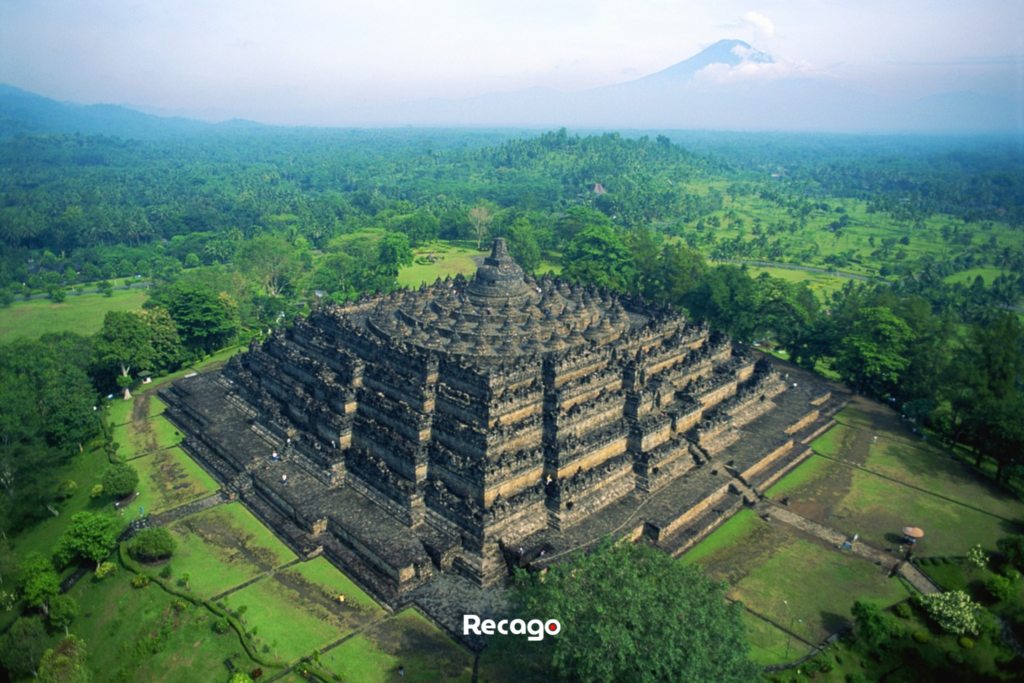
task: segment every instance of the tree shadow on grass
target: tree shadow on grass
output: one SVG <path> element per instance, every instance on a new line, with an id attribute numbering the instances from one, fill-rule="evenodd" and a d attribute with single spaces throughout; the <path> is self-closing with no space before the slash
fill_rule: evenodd
<path id="1" fill-rule="evenodd" d="M 848 626 L 849 622 L 848 617 L 835 613 L 822 610 L 820 613 L 820 617 L 822 628 L 830 634 L 834 633 Z"/>

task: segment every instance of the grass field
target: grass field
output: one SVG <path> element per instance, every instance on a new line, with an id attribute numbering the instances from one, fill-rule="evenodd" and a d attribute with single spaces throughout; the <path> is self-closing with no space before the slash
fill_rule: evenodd
<path id="1" fill-rule="evenodd" d="M 71 331 L 86 335 L 97 333 L 102 326 L 105 314 L 109 311 L 141 310 L 143 302 L 149 297 L 145 289 L 118 290 L 109 298 L 98 293 L 86 294 L 69 294 L 64 303 L 54 303 L 49 299 L 22 300 L 13 302 L 8 308 L 0 308 L 0 343 L 20 338 L 37 338 L 45 333 Z"/>
<path id="2" fill-rule="evenodd" d="M 248 608 L 243 617 L 247 625 L 258 627 L 258 638 L 270 649 L 270 654 L 285 661 L 292 661 L 323 647 L 383 616 L 384 612 L 325 560 L 319 559 L 323 566 L 307 567 L 306 563 L 279 571 L 229 596 L 230 609 L 236 610 L 244 604 Z M 342 605 L 337 598 L 338 593 L 346 594 L 346 602 Z M 333 576 L 329 575 L 327 570 L 333 570 Z"/>
<path id="3" fill-rule="evenodd" d="M 742 234 L 745 249 L 737 258 L 772 260 L 799 263 L 803 265 L 825 267 L 825 258 L 847 252 L 853 259 L 838 270 L 866 276 L 876 275 L 883 264 L 894 266 L 904 263 L 912 263 L 923 257 L 933 261 L 943 261 L 993 241 L 996 248 L 1021 246 L 1021 235 L 1004 224 L 987 222 L 970 225 L 971 244 L 946 242 L 942 238 L 942 228 L 960 223 L 947 215 L 931 215 L 919 225 L 895 221 L 885 213 L 869 213 L 867 204 L 860 200 L 831 198 L 826 202 L 830 211 L 817 206 L 805 217 L 803 228 L 787 210 L 756 194 L 730 197 L 726 183 L 710 183 L 726 195 L 722 210 L 715 212 L 722 225 L 712 231 L 718 243 L 734 239 Z M 765 228 L 770 242 L 779 241 L 783 255 L 772 258 L 755 246 L 757 225 Z M 874 255 L 885 238 L 908 239 L 910 244 L 899 243 L 887 253 Z M 838 236 L 827 228 L 844 214 L 849 223 Z M 689 190 L 702 194 L 709 189 L 707 183 L 689 186 Z M 980 268 L 981 274 L 990 282 L 990 270 L 998 273 L 998 269 Z M 732 212 L 742 225 L 727 216 Z M 710 256 L 711 248 L 704 247 L 705 255 Z M 696 225 L 696 220 L 687 225 L 688 230 Z M 832 210 L 842 206 L 843 214 Z M 767 230 L 772 226 L 778 227 L 774 232 Z M 975 277 L 960 274 L 952 277 Z M 903 258 L 896 256 L 902 250 Z"/>
<path id="4" fill-rule="evenodd" d="M 417 264 L 401 269 L 397 278 L 400 286 L 419 287 L 422 283 L 432 284 L 438 278 L 452 277 L 460 273 L 467 277 L 476 271 L 478 265 L 474 259 L 490 254 L 489 250 L 481 251 L 437 244 L 438 250 L 416 250 L 416 258 L 425 257 L 432 254 L 440 260 L 432 264 L 425 265 Z M 442 253 L 440 249 L 447 250 Z"/>
<path id="5" fill-rule="evenodd" d="M 180 612 L 171 607 L 172 597 L 154 583 L 143 589 L 132 588 L 130 582 L 133 575 L 122 567 L 116 575 L 100 581 L 90 578 L 81 580 L 70 593 L 80 604 L 80 613 L 69 629 L 87 641 L 88 663 L 95 683 L 124 680 L 169 683 L 192 683 L 200 671 L 205 672 L 206 680 L 227 680 L 228 672 L 222 663 L 230 656 L 237 656 L 247 671 L 257 666 L 247 657 L 234 631 L 218 636 L 212 629 L 213 616 L 204 608 L 188 605 Z"/>
<path id="6" fill-rule="evenodd" d="M 124 462 L 180 443 L 183 436 L 170 422 L 160 415 L 148 417 L 149 406 L 148 397 L 133 399 L 144 403 L 135 403 L 132 418 L 141 414 L 141 418 L 112 428 L 112 439 L 119 444 L 118 455 Z"/>
<path id="7" fill-rule="evenodd" d="M 927 531 L 916 552 L 921 555 L 962 555 L 976 542 L 993 551 L 997 538 L 1023 530 L 1014 521 L 1024 520 L 1024 503 L 948 453 L 921 441 L 894 413 L 879 404 L 858 400 L 837 415 L 838 424 L 811 444 L 816 453 L 765 492 L 774 502 L 786 498 L 792 511 L 850 535 L 859 533 L 862 541 L 881 549 L 897 545 L 903 525 L 915 524 Z M 813 643 L 850 622 L 854 599 L 869 599 L 884 607 L 909 596 L 904 583 L 886 577 L 885 569 L 777 521 L 764 521 L 752 510 L 743 510 L 682 557 L 682 561 L 700 563 L 713 578 L 727 582 L 731 598 L 742 600 L 747 608 Z M 753 657 L 763 665 L 784 662 L 789 638 L 784 631 L 749 614 L 745 619 Z M 952 587 L 979 586 L 978 576 L 971 582 L 957 566 L 921 567 L 936 573 L 935 579 Z M 931 645 L 919 647 L 916 655 L 939 664 L 948 649 L 957 647 L 954 639 L 943 636 Z M 997 646 L 988 642 L 985 650 L 971 654 L 976 671 L 996 672 Z M 807 650 L 795 651 L 791 642 L 790 662 Z M 889 671 L 900 668 L 898 659 L 889 662 Z"/>
<path id="8" fill-rule="evenodd" d="M 750 653 L 751 658 L 762 666 L 771 666 L 795 661 L 810 652 L 811 648 L 799 639 L 792 637 L 780 629 L 748 612 L 743 613 L 743 622 L 746 629 L 746 636 L 751 648 Z"/>
<path id="9" fill-rule="evenodd" d="M 840 424 L 810 444 L 814 452 L 842 461 L 813 457 L 767 492 L 774 499 L 789 495 L 796 511 L 850 534 L 859 533 L 864 540 L 882 549 L 898 543 L 902 527 L 910 524 L 923 527 L 927 535 L 918 548 L 924 554 L 961 555 L 976 542 L 993 551 L 997 538 L 1024 530 L 1024 503 L 947 452 L 914 436 L 893 412 L 877 405 L 865 403 L 863 408 L 849 407 L 836 416 Z"/>
<path id="10" fill-rule="evenodd" d="M 358 681 L 362 683 L 381 683 L 400 680 L 413 682 L 420 681 L 469 683 L 472 679 L 472 657 L 417 612 L 407 609 L 399 614 L 369 628 L 321 657 L 321 664 L 331 671 L 341 675 L 345 681 Z M 404 666 L 405 676 L 399 680 L 398 666 Z"/>
<path id="11" fill-rule="evenodd" d="M 140 479 L 138 487 L 139 497 L 133 503 L 133 511 L 139 506 L 143 506 L 145 510 L 158 513 L 198 499 L 217 491 L 220 487 L 210 476 L 179 448 L 170 448 L 131 460 L 131 465 L 137 469 Z"/>
<path id="12" fill-rule="evenodd" d="M 755 267 L 751 266 L 747 268 L 751 277 L 755 278 L 765 272 L 772 277 L 782 279 L 791 282 L 806 282 L 809 289 L 822 299 L 841 289 L 847 279 L 837 275 L 833 276 L 825 274 L 785 268 L 771 267 Z"/>
<path id="13" fill-rule="evenodd" d="M 959 272 L 944 278 L 944 282 L 970 284 L 980 275 L 984 280 L 986 285 L 990 285 L 996 278 L 1006 273 L 1001 268 L 991 267 L 984 267 L 980 268 L 974 268 Z"/>
<path id="14" fill-rule="evenodd" d="M 884 570 L 863 559 L 838 552 L 827 544 L 808 541 L 792 528 L 763 521 L 751 511 L 745 511 L 710 536 L 682 560 L 702 564 L 712 578 L 726 581 L 729 585 L 729 597 L 743 601 L 748 608 L 790 629 L 807 641 L 818 642 L 849 622 L 851 602 L 836 597 L 854 595 L 886 606 L 908 596 L 902 584 L 886 577 Z M 696 553 L 706 541 L 715 548 L 710 552 Z M 720 534 L 726 538 L 725 542 L 715 537 Z"/>
<path id="15" fill-rule="evenodd" d="M 107 456 L 99 447 L 70 457 L 63 478 L 73 480 L 78 486 L 76 493 L 70 498 L 58 504 L 56 508 L 59 512 L 59 516 L 54 516 L 47 512 L 43 518 L 27 532 L 14 536 L 8 540 L 20 559 L 32 552 L 38 552 L 45 556 L 52 554 L 53 547 L 56 539 L 63 531 L 74 514 L 81 511 L 100 512 L 106 511 L 112 513 L 112 500 L 108 497 L 90 498 L 90 492 L 93 486 L 99 483 L 108 462 Z M 39 506 L 43 508 L 44 502 L 40 501 Z"/>
<path id="16" fill-rule="evenodd" d="M 178 544 L 178 549 L 172 561 L 175 576 L 180 577 L 185 573 L 191 574 L 190 589 L 197 595 L 207 598 L 220 594 L 261 574 L 296 559 L 292 553 L 240 504 L 232 503 L 213 508 L 179 521 L 169 527 Z"/>

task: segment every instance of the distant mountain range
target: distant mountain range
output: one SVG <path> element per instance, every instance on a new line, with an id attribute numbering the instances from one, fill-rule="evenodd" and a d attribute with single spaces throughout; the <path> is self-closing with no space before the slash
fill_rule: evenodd
<path id="1" fill-rule="evenodd" d="M 1024 131 L 1024 102 L 965 92 L 938 94 L 911 103 L 854 91 L 801 65 L 782 63 L 740 40 L 722 40 L 686 60 L 658 72 L 628 82 L 572 93 L 539 88 L 481 95 L 464 99 L 430 99 L 395 105 L 337 111 L 337 125 L 371 127 L 410 126 L 608 129 L 692 129 L 769 131 L 975 133 Z M 154 116 L 124 106 L 63 104 L 9 86 L 0 86 L 0 138 L 22 133 L 55 132 L 105 133 L 135 138 L 247 129 L 260 124 L 236 120 L 214 125 L 187 118 Z"/>
<path id="2" fill-rule="evenodd" d="M 229 130 L 248 129 L 262 125 L 249 121 L 235 120 L 214 124 L 183 117 L 163 117 L 144 113 L 125 106 L 105 104 L 85 105 L 60 102 L 0 83 L 0 139 L 11 137 L 21 134 L 80 133 L 84 135 L 108 135 L 129 138 L 159 138 Z"/>

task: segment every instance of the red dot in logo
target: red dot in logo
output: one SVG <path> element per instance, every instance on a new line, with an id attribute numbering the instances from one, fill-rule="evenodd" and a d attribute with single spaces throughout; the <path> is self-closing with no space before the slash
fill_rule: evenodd
<path id="1" fill-rule="evenodd" d="M 549 624 L 549 627 L 548 625 L 549 630 L 554 631 L 556 630 L 556 625 L 554 624 Z"/>

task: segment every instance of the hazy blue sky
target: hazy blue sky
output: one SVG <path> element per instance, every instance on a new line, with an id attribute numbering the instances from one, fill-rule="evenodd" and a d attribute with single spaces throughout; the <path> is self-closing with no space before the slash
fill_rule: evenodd
<path id="1" fill-rule="evenodd" d="M 354 102 L 390 102 L 432 97 L 450 98 L 537 86 L 572 91 L 629 80 L 668 67 L 722 38 L 739 38 L 772 55 L 780 63 L 764 77 L 783 77 L 796 73 L 833 80 L 856 89 L 907 98 L 960 89 L 1024 100 L 1024 1 L 1011 0 L 802 0 L 697 2 L 673 0 L 0 0 L 0 82 L 68 101 L 126 103 L 175 110 L 203 110 L 279 123 L 320 123 L 322 112 Z"/>

